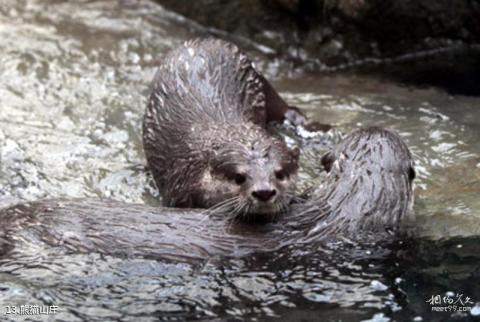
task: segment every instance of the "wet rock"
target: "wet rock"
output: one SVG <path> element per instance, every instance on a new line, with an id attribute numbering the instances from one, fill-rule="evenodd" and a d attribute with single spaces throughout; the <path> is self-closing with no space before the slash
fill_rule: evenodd
<path id="1" fill-rule="evenodd" d="M 339 66 L 357 66 L 356 62 L 377 62 L 382 59 L 400 57 L 414 60 L 419 52 L 434 55 L 443 53 L 431 49 L 446 48 L 464 48 L 480 42 L 480 5 L 478 1 L 460 0 L 456 1 L 442 0 L 435 1 L 425 0 L 388 1 L 378 0 L 302 0 L 223 1 L 202 0 L 191 2 L 168 0 L 156 0 L 166 8 L 175 11 L 208 27 L 213 27 L 212 33 L 222 31 L 243 39 L 247 38 L 258 44 L 272 48 L 278 55 L 298 61 L 316 62 L 313 66 L 319 69 L 335 68 Z M 268 37 L 272 34 L 277 37 Z"/>

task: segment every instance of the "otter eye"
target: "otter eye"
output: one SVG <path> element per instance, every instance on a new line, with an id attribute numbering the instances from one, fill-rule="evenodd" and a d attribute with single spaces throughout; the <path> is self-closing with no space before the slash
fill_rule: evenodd
<path id="1" fill-rule="evenodd" d="M 413 167 L 410 167 L 409 170 L 409 174 L 408 172 L 409 178 L 412 182 L 415 179 L 416 175 L 415 171 Z"/>
<path id="2" fill-rule="evenodd" d="M 275 175 L 277 179 L 282 181 L 282 180 L 286 179 L 288 175 L 287 174 L 284 170 L 280 170 L 275 172 Z"/>
<path id="3" fill-rule="evenodd" d="M 234 179 L 235 183 L 239 185 L 243 184 L 246 180 L 246 176 L 243 174 L 237 173 L 236 175 L 235 173 Z"/>

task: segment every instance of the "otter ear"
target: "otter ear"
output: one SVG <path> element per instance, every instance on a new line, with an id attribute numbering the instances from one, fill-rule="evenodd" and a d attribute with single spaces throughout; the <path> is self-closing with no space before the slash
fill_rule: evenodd
<path id="1" fill-rule="evenodd" d="M 416 172 L 413 166 L 410 166 L 409 168 L 408 177 L 409 175 L 409 180 L 412 181 L 416 178 Z"/>
<path id="2" fill-rule="evenodd" d="M 290 149 L 291 154 L 293 159 L 296 161 L 298 161 L 300 154 L 300 149 L 297 147 L 292 148 L 294 149 Z"/>
<path id="3" fill-rule="evenodd" d="M 330 172 L 332 168 L 332 166 L 336 159 L 335 154 L 331 151 L 330 151 L 326 153 L 321 157 L 321 164 L 326 172 Z"/>

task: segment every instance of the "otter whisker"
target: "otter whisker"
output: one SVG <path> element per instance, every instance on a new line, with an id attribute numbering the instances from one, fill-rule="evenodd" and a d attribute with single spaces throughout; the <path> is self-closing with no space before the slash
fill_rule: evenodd
<path id="1" fill-rule="evenodd" d="M 238 215 L 242 210 L 244 207 L 244 201 L 243 203 L 240 199 L 239 201 L 236 205 L 227 216 L 226 219 L 226 220 L 228 223 L 227 228 L 226 226 L 227 231 L 231 229 L 233 225 L 238 219 Z"/>
<path id="2" fill-rule="evenodd" d="M 232 207 L 234 205 L 239 202 L 238 201 L 236 196 L 225 200 L 211 207 L 201 211 L 201 213 L 204 217 L 198 222 L 189 226 L 196 231 L 201 231 L 208 226 L 201 225 L 210 218 L 220 217 L 221 215 L 225 215 Z"/>
<path id="3" fill-rule="evenodd" d="M 245 207 L 245 202 L 239 202 L 235 208 L 232 211 L 230 215 L 230 218 L 234 220 L 237 219 L 239 214 L 241 215 L 243 214 L 243 210 Z"/>
<path id="4" fill-rule="evenodd" d="M 216 216 L 223 215 L 223 216 L 228 212 L 237 204 L 238 204 L 238 199 L 240 199 L 236 196 L 233 197 L 225 200 L 207 209 L 206 209 L 204 213 L 209 216 Z"/>

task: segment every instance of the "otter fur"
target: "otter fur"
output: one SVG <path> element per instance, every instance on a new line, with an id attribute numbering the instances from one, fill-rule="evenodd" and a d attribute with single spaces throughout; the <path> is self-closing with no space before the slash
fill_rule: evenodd
<path id="1" fill-rule="evenodd" d="M 298 149 L 290 150 L 281 138 L 267 127 L 267 116 L 276 114 L 266 109 L 284 109 L 285 105 L 264 78 L 257 73 L 248 57 L 231 43 L 217 39 L 209 38 L 188 41 L 169 53 L 160 65 L 154 79 L 143 122 L 143 143 L 148 165 L 159 188 L 166 206 L 175 207 L 219 208 L 223 211 L 228 209 L 233 216 L 242 218 L 261 217 L 273 217 L 287 209 L 293 196 L 298 166 Z"/>
<path id="2" fill-rule="evenodd" d="M 114 201 L 85 199 L 71 200 L 46 200 L 24 203 L 0 210 L 0 255 L 6 255 L 10 250 L 20 248 L 37 252 L 40 247 L 56 247 L 67 252 L 82 253 L 93 252 L 117 256 L 158 258 L 185 261 L 200 260 L 214 256 L 243 256 L 258 252 L 273 251 L 291 245 L 307 244 L 320 245 L 326 241 L 348 239 L 360 242 L 364 240 L 392 240 L 395 232 L 401 231 L 402 224 L 413 201 L 413 190 L 412 183 L 415 176 L 412 157 L 406 145 L 394 131 L 378 128 L 369 128 L 355 131 L 349 135 L 332 151 L 319 161 L 319 165 L 326 167 L 329 172 L 325 181 L 312 194 L 307 202 L 292 205 L 289 213 L 278 217 L 276 221 L 261 225 L 238 222 L 234 224 L 218 216 L 208 216 L 200 209 L 181 209 L 129 204 Z"/>

